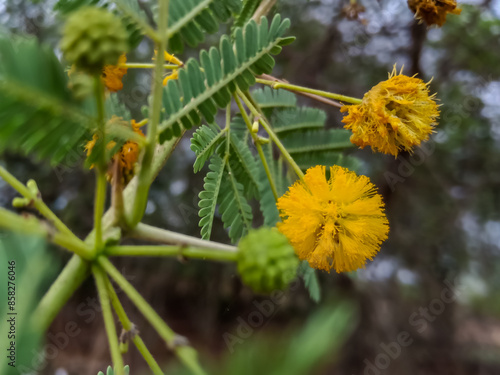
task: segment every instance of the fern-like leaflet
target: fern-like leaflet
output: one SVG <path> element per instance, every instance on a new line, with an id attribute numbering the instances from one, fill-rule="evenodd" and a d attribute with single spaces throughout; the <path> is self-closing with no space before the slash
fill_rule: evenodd
<path id="1" fill-rule="evenodd" d="M 199 125 L 203 116 L 208 123 L 212 123 L 219 108 L 225 107 L 231 101 L 231 95 L 238 87 L 245 92 L 255 81 L 255 75 L 271 72 L 274 65 L 274 59 L 269 55 L 281 52 L 281 46 L 290 42 L 294 39 L 281 37 L 289 26 L 289 19 L 282 21 L 279 13 L 274 18 L 269 28 L 267 19 L 263 17 L 259 26 L 254 21 L 248 22 L 244 29 L 238 28 L 235 33 L 235 43 L 231 43 L 230 38 L 226 35 L 221 38 L 219 49 L 212 47 L 209 52 L 203 50 L 200 54 L 201 66 L 198 61 L 191 59 L 187 62 L 185 67 L 179 70 L 179 80 L 170 80 L 165 90 L 163 102 L 168 117 L 164 120 L 159 130 L 161 142 L 180 135 L 183 129 L 188 129 L 195 125 Z"/>
<path id="2" fill-rule="evenodd" d="M 184 42 L 193 47 L 204 41 L 204 33 L 216 33 L 219 29 L 219 24 L 228 20 L 233 13 L 238 14 L 241 10 L 241 2 L 238 0 L 170 0 L 169 11 L 169 27 L 166 35 L 170 38 L 169 47 L 172 52 L 180 53 L 183 49 Z"/>

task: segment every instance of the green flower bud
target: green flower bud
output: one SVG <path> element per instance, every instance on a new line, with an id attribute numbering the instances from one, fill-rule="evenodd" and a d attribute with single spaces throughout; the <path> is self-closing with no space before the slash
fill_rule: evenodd
<path id="1" fill-rule="evenodd" d="M 120 55 L 127 51 L 128 47 L 128 38 L 127 33 L 120 20 L 115 15 L 104 9 L 93 7 L 85 7 L 71 14 L 65 25 L 63 36 L 61 43 L 61 48 L 68 62 L 73 63 L 79 69 L 92 74 L 96 74 L 100 73 L 105 65 L 113 65 L 117 63 Z"/>
<path id="2" fill-rule="evenodd" d="M 94 83 L 92 77 L 86 74 L 82 73 L 75 72 L 71 74 L 69 81 L 68 86 L 72 91 L 75 99 L 82 101 L 93 93 Z"/>
<path id="3" fill-rule="evenodd" d="M 30 179 L 27 183 L 27 187 L 31 193 L 34 197 L 38 196 L 40 192 L 39 191 L 38 187 L 36 183 L 33 179 Z"/>
<path id="4" fill-rule="evenodd" d="M 244 283 L 251 287 L 255 292 L 264 293 L 269 293 L 274 290 L 286 288 L 289 284 L 296 276 L 296 272 L 299 262 L 294 250 L 285 236 L 275 229 L 267 228 L 261 228 L 261 229 L 250 231 L 248 235 L 241 240 L 239 244 L 238 262 L 238 270 Z"/>
<path id="5" fill-rule="evenodd" d="M 12 202 L 12 206 L 16 208 L 24 208 L 30 205 L 30 200 L 26 198 L 17 197 L 15 198 L 14 198 Z"/>

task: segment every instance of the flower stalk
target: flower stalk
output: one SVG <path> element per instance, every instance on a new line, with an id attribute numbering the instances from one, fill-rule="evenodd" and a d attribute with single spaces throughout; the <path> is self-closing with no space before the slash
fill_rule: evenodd
<path id="1" fill-rule="evenodd" d="M 263 127 L 268 134 L 270 138 L 276 145 L 285 159 L 289 164 L 295 172 L 300 179 L 304 179 L 304 174 L 293 158 L 285 147 L 281 142 L 276 134 L 268 123 L 261 111 L 259 111 L 249 98 L 249 93 L 247 96 L 238 89 L 238 96 L 243 100 L 245 104 L 252 114 L 259 122 Z"/>
<path id="2" fill-rule="evenodd" d="M 113 265 L 106 257 L 100 256 L 97 262 L 128 296 L 134 304 L 172 350 L 175 351 L 180 360 L 196 375 L 205 375 L 197 360 L 195 351 L 187 345 L 178 345 L 179 337 L 161 318 L 140 294 Z"/>
<path id="3" fill-rule="evenodd" d="M 106 144 L 105 114 L 104 109 L 104 88 L 100 76 L 96 75 L 94 79 L 94 85 L 97 110 L 97 115 L 98 131 L 101 137 L 100 148 L 98 151 L 100 154 L 100 159 L 98 162 L 96 170 L 97 175 L 95 191 L 94 216 L 95 240 L 95 252 L 102 248 L 103 244 L 102 221 L 106 197 Z"/>
<path id="4" fill-rule="evenodd" d="M 120 65 L 127 68 L 136 69 L 152 69 L 156 68 L 156 64 L 150 63 L 126 63 L 122 65 Z M 181 68 L 181 66 L 174 64 L 163 64 L 163 68 L 166 69 L 175 70 Z"/>
<path id="5" fill-rule="evenodd" d="M 121 323 L 124 330 L 131 335 L 131 339 L 134 344 L 152 371 L 154 375 L 163 375 L 163 372 L 154 358 L 135 329 L 134 324 L 130 320 L 125 311 L 108 277 L 105 273 L 104 276 L 105 282 L 112 306 Z"/>
<path id="6" fill-rule="evenodd" d="M 73 255 L 55 281 L 46 293 L 32 314 L 34 326 L 38 327 L 43 330 L 47 330 L 51 323 L 68 300 L 88 276 L 90 272 L 90 264 L 77 255 Z"/>
<path id="7" fill-rule="evenodd" d="M 40 214 L 50 221 L 60 232 L 72 237 L 76 240 L 79 240 L 67 226 L 57 217 L 43 201 L 40 194 L 36 194 L 32 191 L 4 168 L 0 165 L 0 177 L 24 197 L 29 200 L 32 205 L 40 212 Z"/>
<path id="8" fill-rule="evenodd" d="M 157 130 L 160 120 L 160 115 L 162 106 L 163 86 L 163 81 L 164 63 L 162 57 L 167 48 L 168 41 L 166 34 L 168 23 L 168 12 L 169 0 L 159 0 L 159 7 L 158 32 L 159 38 L 156 43 L 157 53 L 158 58 L 155 63 L 152 93 L 153 98 L 150 113 L 147 132 L 147 142 L 140 165 L 141 165 L 132 213 L 128 220 L 128 226 L 132 228 L 136 226 L 142 218 L 146 207 L 150 184 L 151 166 L 157 142 Z"/>
<path id="9" fill-rule="evenodd" d="M 135 228 L 128 233 L 128 237 L 139 239 L 160 243 L 181 246 L 190 246 L 224 251 L 232 253 L 237 251 L 237 247 L 201 239 L 159 228 L 154 227 L 140 222 Z"/>
<path id="10" fill-rule="evenodd" d="M 348 103 L 355 104 L 360 104 L 363 100 L 356 98 L 329 92 L 321 90 L 311 89 L 306 87 L 279 82 L 258 78 L 256 80 L 257 83 L 268 85 L 274 89 L 283 89 L 311 94 Z"/>
<path id="11" fill-rule="evenodd" d="M 253 131 L 252 124 L 240 100 L 236 94 L 232 95 L 238 107 L 244 121 L 251 135 L 258 152 L 259 157 L 265 170 L 266 175 L 270 184 L 271 189 L 274 197 L 277 202 L 279 197 L 277 191 L 276 185 L 273 178 L 266 158 L 262 149 L 261 141 L 258 135 Z"/>
<path id="12" fill-rule="evenodd" d="M 235 247 L 235 251 L 220 250 L 212 248 L 207 248 L 191 246 L 177 246 L 171 245 L 157 246 L 153 245 L 143 246 L 140 245 L 136 246 L 113 246 L 106 248 L 106 255 L 111 256 L 146 257 L 181 257 L 197 259 L 233 262 L 237 260 L 238 253 Z"/>
<path id="13" fill-rule="evenodd" d="M 120 351 L 118 338 L 111 307 L 111 301 L 105 279 L 105 274 L 97 265 L 93 265 L 92 270 L 99 297 L 107 335 L 114 369 L 116 375 L 125 375 L 123 359 Z"/>

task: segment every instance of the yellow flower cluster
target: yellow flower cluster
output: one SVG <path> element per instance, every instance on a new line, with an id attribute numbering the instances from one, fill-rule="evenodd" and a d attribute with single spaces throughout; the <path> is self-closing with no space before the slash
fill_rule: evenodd
<path id="1" fill-rule="evenodd" d="M 131 141 L 127 141 L 113 157 L 112 160 L 114 161 L 118 160 L 122 173 L 122 174 L 127 182 L 134 174 L 134 168 L 139 156 L 140 149 L 138 143 Z M 98 139 L 98 135 L 94 133 L 92 140 L 88 141 L 85 147 L 87 157 L 90 155 Z M 131 127 L 134 132 L 143 136 L 144 135 L 140 128 L 141 124 L 136 123 L 135 120 L 131 120 Z M 113 141 L 110 141 L 106 146 L 109 151 L 117 144 Z M 124 122 L 121 118 L 114 116 L 113 117 L 110 122 Z M 108 177 L 112 178 L 112 173 L 108 171 Z"/>
<path id="2" fill-rule="evenodd" d="M 117 92 L 123 88 L 123 84 L 122 80 L 123 76 L 127 74 L 127 69 L 125 66 L 127 60 L 125 54 L 120 56 L 120 57 L 117 65 L 106 65 L 103 70 L 101 78 L 107 89 L 112 92 Z"/>
<path id="3" fill-rule="evenodd" d="M 111 92 L 116 92 L 123 89 L 123 84 L 122 80 L 125 74 L 126 75 L 128 70 L 126 66 L 127 59 L 125 54 L 120 56 L 120 57 L 117 65 L 106 65 L 103 70 L 101 77 L 102 80 L 107 89 Z M 165 51 L 164 54 L 164 58 L 166 62 L 177 65 L 180 67 L 183 66 L 183 62 L 174 56 Z M 169 80 L 178 78 L 178 71 L 176 68 L 172 73 L 166 76 L 163 81 L 163 85 L 167 84 Z M 155 56 L 157 55 L 157 51 L 155 51 Z M 152 59 L 155 60 L 155 57 Z"/>
<path id="4" fill-rule="evenodd" d="M 458 15 L 461 13 L 461 9 L 457 9 L 457 0 L 408 0 L 408 6 L 415 14 L 415 18 L 425 21 L 428 26 L 435 25 L 441 27 L 445 22 L 448 13 Z"/>
<path id="5" fill-rule="evenodd" d="M 379 250 L 382 242 L 387 239 L 389 227 L 384 211 L 384 202 L 367 176 L 359 176 L 345 168 L 336 166 L 330 168 L 330 177 L 327 181 L 324 166 L 317 166 L 307 170 L 304 179 L 296 182 L 285 195 L 279 198 L 277 205 L 283 222 L 278 224 L 278 228 L 289 240 L 294 247 L 300 259 L 308 261 L 311 267 L 328 271 L 333 268 L 338 272 L 352 271 L 364 266 L 367 260 L 373 258 Z"/>
<path id="6" fill-rule="evenodd" d="M 410 77 L 396 72 L 395 68 L 389 76 L 389 79 L 378 84 L 365 94 L 361 104 L 343 106 L 340 111 L 349 113 L 343 119 L 345 129 L 352 130 L 351 142 L 363 148 L 369 145 L 373 150 L 396 156 L 402 151 L 411 151 L 413 147 L 428 139 L 437 123 L 439 115 L 438 106 L 434 99 L 435 95 L 429 95 L 429 84 L 414 76 Z"/>

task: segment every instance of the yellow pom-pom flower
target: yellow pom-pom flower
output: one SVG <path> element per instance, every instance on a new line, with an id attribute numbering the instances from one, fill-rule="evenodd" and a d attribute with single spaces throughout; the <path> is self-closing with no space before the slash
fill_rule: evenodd
<path id="1" fill-rule="evenodd" d="M 461 9 L 457 9 L 457 0 L 408 0 L 408 6 L 415 14 L 415 18 L 425 21 L 428 26 L 435 25 L 441 27 L 446 21 L 447 13 L 458 15 L 461 13 Z"/>
<path id="2" fill-rule="evenodd" d="M 119 58 L 117 65 L 106 65 L 103 70 L 101 78 L 107 89 L 112 92 L 117 92 L 123 88 L 123 84 L 122 80 L 123 76 L 127 74 L 127 68 L 125 65 L 127 60 L 125 54 L 122 54 Z"/>
<path id="3" fill-rule="evenodd" d="M 344 127 L 352 131 L 351 142 L 361 147 L 371 146 L 373 150 L 396 156 L 402 151 L 412 151 L 412 148 L 427 140 L 437 124 L 439 113 L 438 106 L 434 100 L 435 94 L 429 95 L 429 84 L 414 76 L 410 77 L 396 72 L 395 67 L 388 80 L 381 82 L 375 86 L 364 95 L 361 104 L 343 106 L 340 111 L 349 113 L 343 117 Z"/>
<path id="4" fill-rule="evenodd" d="M 140 149 L 139 145 L 136 142 L 130 141 L 125 142 L 118 152 L 112 158 L 113 161 L 118 160 L 121 172 L 126 182 L 127 182 L 133 177 L 135 164 L 137 163 L 139 157 Z M 92 140 L 87 142 L 84 148 L 88 157 L 92 152 L 99 138 L 97 134 L 94 134 Z M 140 128 L 144 124 L 138 123 L 134 120 L 131 120 L 130 125 L 133 131 L 139 135 L 144 136 L 144 134 Z M 116 123 L 121 123 L 125 126 L 128 126 L 127 122 L 123 121 L 121 117 L 113 116 L 110 121 Z M 115 145 L 115 141 L 110 141 L 105 147 L 110 151 Z M 108 178 L 113 178 L 111 169 L 108 173 Z M 90 168 L 95 167 L 92 164 Z"/>
<path id="5" fill-rule="evenodd" d="M 345 168 L 338 166 L 330 167 L 330 179 L 326 179 L 324 166 L 316 166 L 307 170 L 304 179 L 296 182 L 276 203 L 284 222 L 278 224 L 278 228 L 289 240 L 301 260 L 307 260 L 311 267 L 328 271 L 333 268 L 338 272 L 352 271 L 365 266 L 367 259 L 372 259 L 380 249 L 381 243 L 388 238 L 389 224 L 384 212 L 384 202 L 367 176 L 359 176 Z"/>

